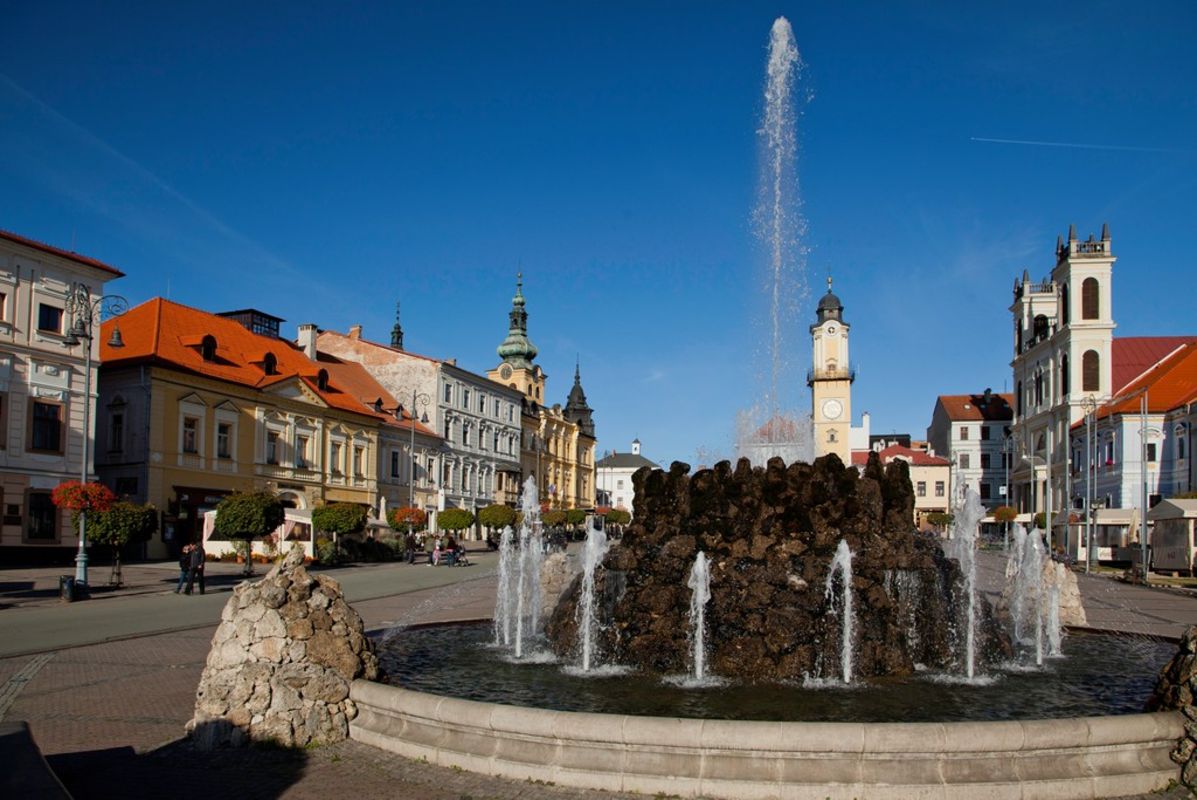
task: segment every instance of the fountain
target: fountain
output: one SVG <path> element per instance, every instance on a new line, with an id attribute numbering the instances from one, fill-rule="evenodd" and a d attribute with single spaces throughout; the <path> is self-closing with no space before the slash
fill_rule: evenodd
<path id="1" fill-rule="evenodd" d="M 710 575 L 706 555 L 700 550 L 695 558 L 687 582 L 691 595 L 689 610 L 689 626 L 692 643 L 692 661 L 693 667 L 692 676 L 695 682 L 702 682 L 706 677 L 705 631 L 705 616 L 706 606 L 710 599 Z"/>
<path id="2" fill-rule="evenodd" d="M 852 561 L 853 555 L 846 540 L 841 539 L 838 545 L 827 575 L 825 590 L 825 597 L 832 606 L 832 612 L 834 615 L 834 577 L 838 569 L 841 586 L 841 642 L 840 659 L 843 684 L 850 684 L 852 680 L 854 641 L 854 616 L 852 598 Z"/>
<path id="3" fill-rule="evenodd" d="M 954 512 L 948 549 L 949 555 L 955 557 L 964 575 L 967 600 L 963 629 L 965 634 L 965 652 L 964 656 L 965 674 L 968 679 L 974 679 L 976 672 L 976 631 L 978 610 L 976 552 L 980 521 L 987 513 L 978 495 L 972 488 L 967 488 Z"/>
<path id="4" fill-rule="evenodd" d="M 581 655 L 581 667 L 583 671 L 590 671 L 594 653 L 594 633 L 596 613 L 596 602 L 594 588 L 594 578 L 595 572 L 609 548 L 605 532 L 592 522 L 588 527 L 586 540 L 582 553 L 582 572 L 581 599 L 578 607 L 582 617 L 580 625 Z"/>
<path id="5" fill-rule="evenodd" d="M 494 645 L 508 647 L 511 643 L 514 611 L 511 581 L 514 573 L 513 564 L 515 558 L 513 529 L 509 526 L 505 526 L 501 534 L 499 550 L 499 560 L 497 574 L 497 592 L 494 622 Z"/>
<path id="6" fill-rule="evenodd" d="M 534 479 L 529 478 L 525 484 L 522 499 L 523 518 L 520 525 L 518 551 L 515 546 L 515 536 L 509 527 L 504 529 L 500 543 L 495 615 L 493 625 L 495 646 L 510 647 L 516 659 L 524 657 L 526 643 L 537 635 L 541 616 L 541 597 L 540 570 L 543 557 L 543 541 L 537 490 Z"/>

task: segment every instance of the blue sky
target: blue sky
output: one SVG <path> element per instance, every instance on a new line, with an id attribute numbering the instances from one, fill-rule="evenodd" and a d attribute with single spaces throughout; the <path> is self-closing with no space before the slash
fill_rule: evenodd
<path id="1" fill-rule="evenodd" d="M 0 227 L 105 259 L 129 275 L 109 288 L 137 302 L 160 294 L 210 311 L 255 306 L 285 318 L 288 336 L 301 321 L 339 330 L 360 322 L 369 337 L 386 339 L 400 299 L 408 347 L 482 372 L 496 364 L 517 268 L 524 270 L 531 331 L 554 398 L 564 403 L 578 356 L 603 449 L 625 449 L 636 435 L 658 461 L 730 452 L 736 410 L 752 405 L 763 389 L 766 252 L 753 237 L 765 51 L 773 18 L 788 16 L 805 63 L 798 170 L 811 294 L 787 333 L 791 370 L 783 400 L 807 408 L 808 324 L 829 271 L 853 328 L 854 412 L 871 411 L 874 431 L 924 433 L 937 394 L 1002 388 L 1009 379 L 1011 286 L 1025 267 L 1036 279 L 1050 272 L 1056 235 L 1075 222 L 1083 236 L 1110 222 L 1115 248 L 1115 315 L 1121 335 L 1197 333 L 1191 312 L 1197 211 L 1197 7 L 1191 2 L 989 4 L 923 3 L 201 3 L 111 4 L 39 2 L 6 9 L 0 49 Z M 989 138 L 1097 147 L 981 142 Z"/>

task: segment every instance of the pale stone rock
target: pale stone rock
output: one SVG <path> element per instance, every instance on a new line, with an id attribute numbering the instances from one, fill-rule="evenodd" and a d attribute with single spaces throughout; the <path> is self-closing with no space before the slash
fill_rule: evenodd
<path id="1" fill-rule="evenodd" d="M 250 648 L 250 652 L 256 659 L 276 663 L 281 662 L 285 651 L 286 643 L 286 639 L 279 637 L 272 637 L 256 641 Z"/>
<path id="2" fill-rule="evenodd" d="M 286 637 L 296 640 L 301 641 L 309 639 L 312 635 L 314 631 L 313 626 L 310 620 L 306 618 L 292 620 L 287 624 L 286 633 Z"/>
<path id="3" fill-rule="evenodd" d="M 287 630 L 282 618 L 277 611 L 269 610 L 257 621 L 254 627 L 254 636 L 258 639 L 274 637 L 283 637 L 287 635 Z"/>

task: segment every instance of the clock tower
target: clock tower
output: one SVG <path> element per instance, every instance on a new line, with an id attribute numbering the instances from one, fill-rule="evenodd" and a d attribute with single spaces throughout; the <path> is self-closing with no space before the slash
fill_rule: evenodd
<path id="1" fill-rule="evenodd" d="M 543 405 L 546 376 L 539 366 L 533 363 L 538 351 L 527 336 L 527 314 L 522 288 L 522 272 L 517 277 L 517 286 L 509 316 L 509 333 L 496 351 L 502 360 L 498 366 L 487 373 L 489 379 L 523 392 L 528 401 Z"/>
<path id="2" fill-rule="evenodd" d="M 808 375 L 808 384 L 811 388 L 815 457 L 835 452 L 844 464 L 850 464 L 851 386 L 855 376 L 849 361 L 849 325 L 842 319 L 843 305 L 831 289 L 832 282 L 830 276 L 827 280 L 828 290 L 817 306 L 817 322 L 810 327 L 813 351 L 812 367 Z"/>

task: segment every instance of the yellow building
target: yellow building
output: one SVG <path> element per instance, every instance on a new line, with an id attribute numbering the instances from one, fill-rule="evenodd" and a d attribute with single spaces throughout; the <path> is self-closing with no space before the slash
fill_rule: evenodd
<path id="1" fill-rule="evenodd" d="M 279 319 L 252 309 L 218 316 L 158 298 L 133 308 L 118 321 L 125 345 L 117 350 L 104 344 L 97 415 L 96 472 L 117 494 L 157 505 L 163 514 L 161 529 L 147 550 L 150 557 L 168 556 L 201 534 L 203 513 L 233 491 L 267 490 L 277 495 L 290 508 L 304 509 L 338 500 L 377 507 L 380 429 L 396 423 L 396 402 L 357 364 L 316 361 L 293 343 L 278 338 Z M 105 324 L 101 341 L 108 342 L 112 320 Z"/>
<path id="2" fill-rule="evenodd" d="M 596 439 L 592 414 L 581 385 L 580 368 L 576 366 L 574 380 L 566 405 L 545 406 L 547 376 L 541 368 L 533 363 L 538 351 L 527 336 L 527 315 L 520 274 L 510 314 L 508 335 L 496 351 L 503 361 L 487 374 L 488 379 L 523 393 L 521 428 L 521 462 L 524 478 L 535 475 L 540 498 L 556 508 L 594 508 L 596 495 L 595 466 Z"/>

